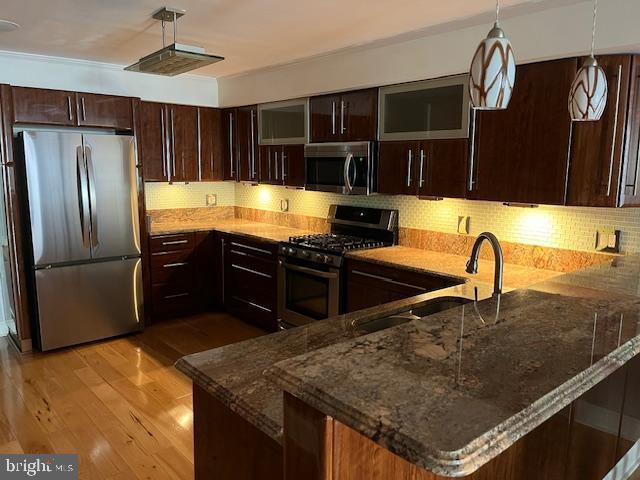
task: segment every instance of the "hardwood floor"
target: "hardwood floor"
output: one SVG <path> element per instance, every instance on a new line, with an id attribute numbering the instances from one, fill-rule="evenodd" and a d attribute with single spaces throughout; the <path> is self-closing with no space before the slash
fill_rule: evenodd
<path id="1" fill-rule="evenodd" d="M 43 354 L 39 353 L 20 355 L 5 337 L 0 339 L 0 453 L 78 453 L 80 459 L 79 478 L 84 479 L 193 479 L 192 392 L 190 380 L 175 369 L 172 364 L 181 356 L 262 335 L 264 332 L 224 313 L 208 313 L 161 323 L 147 328 L 143 333 Z"/>

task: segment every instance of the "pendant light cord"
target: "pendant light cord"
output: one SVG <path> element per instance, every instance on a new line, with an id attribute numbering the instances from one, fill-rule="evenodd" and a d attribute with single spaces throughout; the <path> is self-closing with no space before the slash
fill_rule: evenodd
<path id="1" fill-rule="evenodd" d="M 496 0 L 496 9 L 495 7 L 496 14 L 496 22 L 495 20 L 496 26 L 499 22 L 499 15 L 500 9 L 499 0 Z"/>
<path id="2" fill-rule="evenodd" d="M 591 46 L 591 54 L 592 58 L 594 56 L 595 42 L 596 22 L 597 14 L 597 0 L 594 0 L 593 13 L 592 37 Z"/>

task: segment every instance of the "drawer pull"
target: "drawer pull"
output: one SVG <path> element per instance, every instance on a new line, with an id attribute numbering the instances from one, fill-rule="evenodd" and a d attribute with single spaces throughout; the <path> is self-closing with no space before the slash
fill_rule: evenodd
<path id="1" fill-rule="evenodd" d="M 270 313 L 272 313 L 272 310 L 268 308 L 255 303 L 247 300 L 245 300 L 236 296 L 232 297 L 238 301 L 246 304 L 260 310 Z"/>
<path id="2" fill-rule="evenodd" d="M 173 241 L 169 241 L 163 242 L 162 243 L 163 246 L 170 245 L 175 245 L 184 244 L 188 243 L 188 240 L 177 240 Z"/>
<path id="3" fill-rule="evenodd" d="M 268 250 L 250 246 L 234 242 L 231 242 L 231 245 L 237 247 L 248 249 L 254 251 L 255 251 L 269 255 L 272 255 L 272 252 Z"/>
<path id="4" fill-rule="evenodd" d="M 372 274 L 364 272 L 357 270 L 352 270 L 353 274 L 375 279 L 396 285 L 415 289 L 423 291 L 427 291 L 427 289 L 423 287 L 418 286 L 402 282 L 399 282 L 390 278 Z"/>
<path id="5" fill-rule="evenodd" d="M 166 295 L 162 298 L 167 299 L 172 299 L 176 298 L 185 297 L 191 295 L 188 293 L 181 293 L 179 294 Z"/>
<path id="6" fill-rule="evenodd" d="M 188 262 L 174 262 L 176 263 L 172 263 L 164 264 L 163 267 L 166 268 L 172 268 L 176 267 L 187 266 L 188 264 Z"/>
<path id="7" fill-rule="evenodd" d="M 271 279 L 273 275 L 271 275 L 248 268 L 234 264 L 230 265 L 236 269 L 250 273 L 266 278 Z"/>
<path id="8" fill-rule="evenodd" d="M 235 254 L 243 256 L 249 256 L 248 253 L 237 250 L 231 250 L 230 252 L 231 254 Z"/>

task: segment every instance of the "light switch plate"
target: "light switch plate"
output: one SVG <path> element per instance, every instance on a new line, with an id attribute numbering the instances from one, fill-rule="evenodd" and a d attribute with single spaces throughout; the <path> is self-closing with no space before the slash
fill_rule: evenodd
<path id="1" fill-rule="evenodd" d="M 595 249 L 598 251 L 612 253 L 619 253 L 620 249 L 620 236 L 621 232 L 613 227 L 605 226 L 601 227 L 598 227 L 596 233 L 596 240 Z"/>
<path id="2" fill-rule="evenodd" d="M 288 212 L 289 208 L 289 200 L 287 199 L 281 199 L 280 202 L 280 210 L 283 212 Z"/>
<path id="3" fill-rule="evenodd" d="M 206 206 L 216 206 L 217 204 L 217 194 L 206 194 Z"/>
<path id="4" fill-rule="evenodd" d="M 457 231 L 460 234 L 465 234 L 465 235 L 469 234 L 470 221 L 470 217 L 468 216 L 458 216 L 458 220 Z"/>

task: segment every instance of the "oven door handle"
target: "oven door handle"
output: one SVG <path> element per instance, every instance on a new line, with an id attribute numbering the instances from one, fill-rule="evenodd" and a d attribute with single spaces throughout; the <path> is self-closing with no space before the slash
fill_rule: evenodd
<path id="1" fill-rule="evenodd" d="M 284 262 L 281 262 L 281 265 L 286 269 L 297 271 L 310 274 L 317 277 L 329 279 L 333 279 L 338 278 L 338 274 L 336 273 L 319 271 L 311 268 L 288 264 Z"/>
<path id="2" fill-rule="evenodd" d="M 344 167 L 344 181 L 346 189 L 346 193 L 351 193 L 353 189 L 353 185 L 350 179 L 350 170 L 352 162 L 354 157 L 352 153 L 348 153 L 345 160 Z"/>

